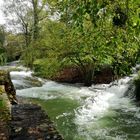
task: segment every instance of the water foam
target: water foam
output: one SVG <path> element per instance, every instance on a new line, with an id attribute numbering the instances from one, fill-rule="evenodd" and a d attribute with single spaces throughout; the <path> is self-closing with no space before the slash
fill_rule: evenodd
<path id="1" fill-rule="evenodd" d="M 42 99 L 47 100 L 58 98 L 66 98 L 76 100 L 80 102 L 81 106 L 75 109 L 74 114 L 75 112 L 75 116 L 74 123 L 76 124 L 77 128 L 79 134 L 87 140 L 91 140 L 96 137 L 102 139 L 109 140 L 107 139 L 114 140 L 123 140 L 127 139 L 127 135 L 125 133 L 115 134 L 115 136 L 111 136 L 110 133 L 118 131 L 120 128 L 120 126 L 116 126 L 112 128 L 109 128 L 105 127 L 106 123 L 106 122 L 110 122 L 111 120 L 104 121 L 104 117 L 107 116 L 110 118 L 116 115 L 116 110 L 122 111 L 123 114 L 131 111 L 135 118 L 139 119 L 140 117 L 140 111 L 136 106 L 131 103 L 131 101 L 128 96 L 124 96 L 124 94 L 127 90 L 129 86 L 129 82 L 137 75 L 135 74 L 131 75 L 133 76 L 123 78 L 118 81 L 115 81 L 110 84 L 105 84 L 93 85 L 90 87 L 86 87 L 74 86 L 66 84 L 60 84 L 52 81 L 48 81 L 41 79 L 37 79 L 44 82 L 44 84 L 40 87 L 32 87 L 24 89 L 17 90 L 17 95 L 25 97 L 38 98 Z M 21 84 L 28 84 L 28 81 L 24 81 L 21 77 L 32 77 L 32 72 L 30 71 L 21 71 L 17 72 L 11 72 L 12 77 L 16 79 L 14 82 L 16 84 L 18 77 L 20 82 L 21 79 Z M 127 119 L 123 120 L 121 117 L 114 120 L 116 124 L 117 123 L 123 121 L 128 125 L 131 125 L 132 123 L 137 124 L 136 120 L 131 120 Z M 69 114 L 64 113 L 56 117 L 58 119 L 62 117 L 63 117 L 71 115 Z"/>
<path id="2" fill-rule="evenodd" d="M 130 77 L 126 77 L 122 79 L 121 78 L 118 82 L 114 82 L 112 83 L 107 85 L 103 84 L 104 85 L 98 85 L 92 86 L 92 90 L 94 93 L 88 98 L 84 101 L 84 104 L 75 110 L 75 117 L 76 115 L 75 122 L 76 124 L 82 126 L 84 125 L 85 126 L 88 124 L 92 125 L 92 123 L 93 123 L 101 118 L 106 114 L 104 113 L 108 113 L 109 109 L 112 108 L 116 109 L 123 108 L 128 108 L 128 107 L 130 103 L 130 99 L 127 97 L 125 97 L 123 96 L 125 92 L 126 92 L 128 88 L 128 84 L 127 84 L 131 79 Z M 91 87 L 90 88 L 91 90 Z"/>
<path id="3" fill-rule="evenodd" d="M 31 71 L 11 71 L 10 73 L 11 77 L 19 77 L 17 76 L 24 77 L 31 77 L 31 76 L 33 72 Z"/>

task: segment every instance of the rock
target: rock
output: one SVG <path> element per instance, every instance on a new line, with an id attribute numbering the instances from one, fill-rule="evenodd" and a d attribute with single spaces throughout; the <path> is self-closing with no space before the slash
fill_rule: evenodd
<path id="1" fill-rule="evenodd" d="M 69 68 L 65 68 L 56 75 L 52 80 L 54 80 L 58 82 L 74 83 L 79 83 L 83 82 L 83 80 L 80 70 L 76 67 L 67 67 Z"/>
<path id="2" fill-rule="evenodd" d="M 140 74 L 134 81 L 135 88 L 134 91 L 135 97 L 137 101 L 140 101 Z"/>
<path id="3" fill-rule="evenodd" d="M 79 68 L 75 67 L 67 67 L 69 68 L 65 68 L 59 72 L 57 76 L 52 79 L 53 80 L 58 81 L 56 82 L 69 83 L 82 83 L 86 80 L 84 80 L 85 76 L 85 74 L 83 75 Z M 113 71 L 111 67 L 112 66 L 102 66 L 102 68 L 99 68 L 101 69 L 97 71 L 97 69 L 95 72 L 92 80 L 91 81 L 92 83 L 88 83 L 88 80 L 87 82 L 89 86 L 93 83 L 95 84 L 108 84 L 113 81 L 115 77 L 114 76 Z"/>
<path id="4" fill-rule="evenodd" d="M 10 139 L 13 140 L 63 140 L 62 136 L 58 133 L 53 124 L 50 120 L 50 119 L 41 108 L 40 106 L 33 104 L 20 104 L 16 105 L 13 105 L 11 111 L 12 120 L 11 120 L 9 125 L 10 127 Z"/>

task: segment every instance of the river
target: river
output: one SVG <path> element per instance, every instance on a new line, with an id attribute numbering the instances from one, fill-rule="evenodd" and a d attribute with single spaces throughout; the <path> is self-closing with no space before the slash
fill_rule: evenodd
<path id="1" fill-rule="evenodd" d="M 13 69 L 10 73 L 17 92 L 17 95 L 23 98 L 27 99 L 31 102 L 40 104 L 54 122 L 56 126 L 60 133 L 64 136 L 65 140 L 140 140 L 140 108 L 136 104 L 131 96 L 126 96 L 127 92 L 130 82 L 135 76 L 135 74 L 129 77 L 125 77 L 117 82 L 115 82 L 108 84 L 93 85 L 90 87 L 84 87 L 79 84 L 72 85 L 70 84 L 62 84 L 32 76 L 32 72 L 21 66 L 18 66 L 19 71 L 15 71 L 15 67 L 17 70 L 17 66 L 12 64 L 12 66 L 0 67 L 3 69 L 7 69 L 11 68 Z"/>

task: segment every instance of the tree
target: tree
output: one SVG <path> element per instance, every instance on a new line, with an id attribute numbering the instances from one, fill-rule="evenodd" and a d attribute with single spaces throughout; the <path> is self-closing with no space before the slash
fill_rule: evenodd
<path id="1" fill-rule="evenodd" d="M 10 0 L 9 3 L 11 4 L 5 3 L 9 6 L 7 12 L 10 12 L 10 8 L 15 10 L 11 10 L 11 13 L 15 13 L 16 17 L 14 21 L 18 21 L 18 22 L 24 31 L 23 31 L 26 42 L 29 42 L 26 48 L 23 59 L 27 62 L 28 66 L 32 67 L 32 64 L 41 64 L 40 72 L 44 75 L 48 72 L 45 71 L 51 71 L 49 75 L 53 75 L 50 66 L 57 68 L 68 65 L 78 67 L 82 73 L 85 85 L 90 85 L 94 79 L 94 73 L 98 70 L 105 65 L 111 65 L 114 75 L 119 76 L 130 74 L 132 65 L 134 66 L 140 54 L 140 50 L 139 47 L 140 43 L 139 39 L 140 35 L 139 29 L 140 31 L 139 16 L 140 12 L 139 7 L 140 2 L 137 0 L 135 2 L 132 0 L 126 0 L 122 1 L 116 0 L 112 1 L 108 0 L 100 1 L 102 0 L 85 0 L 87 1 L 79 0 L 62 0 L 64 1 L 50 0 Z M 58 21 L 52 21 L 45 17 L 49 17 L 51 12 L 54 13 L 59 13 L 60 16 Z"/>
<path id="2" fill-rule="evenodd" d="M 24 43 L 25 45 L 24 41 L 24 37 L 23 34 L 20 33 L 14 34 L 11 32 L 6 32 L 5 39 L 6 39 L 5 48 L 7 56 L 7 61 L 9 62 L 17 60 L 19 60 L 23 52 L 24 48 Z"/>
<path id="3" fill-rule="evenodd" d="M 130 74 L 132 65 L 133 67 L 137 60 L 134 56 L 138 53 L 139 47 L 139 43 L 138 39 L 139 33 L 136 34 L 136 30 L 131 23 L 132 20 L 135 15 L 133 12 L 129 11 L 129 6 L 136 7 L 131 11 L 135 11 L 137 8 L 138 1 L 135 2 L 126 0 L 127 1 L 120 1 L 116 0 L 112 2 L 113 1 L 90 1 L 92 0 L 82 1 L 77 0 L 73 1 L 66 0 L 68 1 L 60 1 L 55 5 L 58 9 L 61 14 L 60 21 L 64 22 L 66 27 L 65 37 L 63 39 L 64 47 L 62 52 L 62 56 L 64 60 L 69 61 L 74 64 L 80 67 L 85 79 L 85 85 L 90 85 L 92 82 L 92 78 L 94 75 L 94 71 L 99 68 L 103 65 L 107 64 L 112 65 L 113 69 L 115 75 L 123 75 Z"/>
<path id="4" fill-rule="evenodd" d="M 31 26 L 32 22 L 31 24 L 32 17 L 30 15 L 29 10 L 30 12 L 30 8 L 28 2 L 29 1 L 21 0 L 6 0 L 4 4 L 4 8 L 3 10 L 5 14 L 7 17 L 8 25 L 6 26 L 11 28 L 9 29 L 12 30 L 12 31 L 17 33 L 18 32 L 22 32 L 24 36 L 25 42 L 25 46 L 28 47 L 30 42 L 30 29 L 32 25 Z"/>
<path id="5" fill-rule="evenodd" d="M 46 10 L 47 1 L 45 0 L 6 0 L 4 4 L 4 10 L 3 8 L 4 13 L 8 16 L 7 17 L 8 22 L 9 20 L 10 28 L 15 29 L 16 29 L 17 32 L 21 32 L 24 34 L 26 47 L 28 47 L 32 39 L 34 40 L 38 38 L 39 32 L 39 21 L 42 20 L 47 17 L 47 8 Z"/>
<path id="6" fill-rule="evenodd" d="M 47 1 L 48 0 L 6 0 L 4 4 L 4 11 L 7 16 L 7 21 L 8 19 L 10 27 L 13 31 L 15 28 L 17 33 L 23 34 L 24 38 L 25 46 L 24 52 L 22 56 L 22 59 L 24 59 L 26 63 L 26 65 L 32 67 L 33 62 L 35 58 L 34 58 L 35 56 L 33 50 L 36 50 L 32 48 L 34 48 L 39 38 L 39 32 L 41 28 L 40 23 L 42 21 L 48 16 Z"/>

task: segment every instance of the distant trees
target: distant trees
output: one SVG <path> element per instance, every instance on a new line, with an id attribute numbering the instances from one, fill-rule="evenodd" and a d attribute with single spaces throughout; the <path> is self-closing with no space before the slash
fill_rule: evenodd
<path id="1" fill-rule="evenodd" d="M 7 20 L 9 24 L 7 26 L 15 33 L 20 34 L 18 33 L 23 34 L 24 40 L 24 46 L 25 48 L 22 57 L 25 61 L 26 65 L 31 66 L 34 60 L 35 55 L 34 55 L 32 51 L 35 50 L 31 47 L 35 46 L 36 42 L 39 38 L 40 28 L 41 30 L 40 22 L 46 18 L 48 14 L 47 0 L 5 0 L 3 11 L 7 16 Z"/>
<path id="2" fill-rule="evenodd" d="M 18 34 L 14 34 L 11 32 L 6 32 L 6 41 L 5 48 L 7 56 L 7 61 L 9 62 L 20 59 L 21 56 L 25 48 L 24 47 L 25 41 L 24 43 L 24 38 L 23 34 L 19 33 Z"/>
<path id="3" fill-rule="evenodd" d="M 3 26 L 0 26 L 0 48 L 3 48 L 4 47 L 5 39 L 5 30 Z"/>
<path id="4" fill-rule="evenodd" d="M 46 17 L 47 11 L 46 7 L 47 5 L 46 0 L 6 0 L 4 4 L 4 8 L 3 10 L 6 15 L 7 15 L 7 19 L 11 29 L 16 29 L 16 32 L 22 32 L 24 36 L 25 40 L 25 44 L 27 48 L 28 47 L 32 39 L 34 40 L 38 38 L 39 32 L 39 21 Z M 44 15 L 45 13 L 45 17 Z"/>
<path id="5" fill-rule="evenodd" d="M 12 61 L 18 59 L 21 55 L 22 50 L 23 48 L 22 49 L 24 42 L 23 35 L 21 34 L 13 34 L 12 32 L 8 32 L 5 28 L 4 26 L 0 26 L 0 65 L 4 65 L 7 61 Z"/>
<path id="6" fill-rule="evenodd" d="M 24 36 L 25 42 L 26 47 L 29 46 L 30 39 L 30 35 L 31 21 L 31 17 L 29 13 L 27 12 L 31 9 L 28 6 L 28 5 L 27 1 L 23 0 L 6 0 L 4 4 L 4 8 L 3 10 L 6 16 L 7 16 L 7 20 L 8 24 L 7 27 L 9 27 L 9 29 L 16 33 L 21 32 L 22 32 Z"/>

